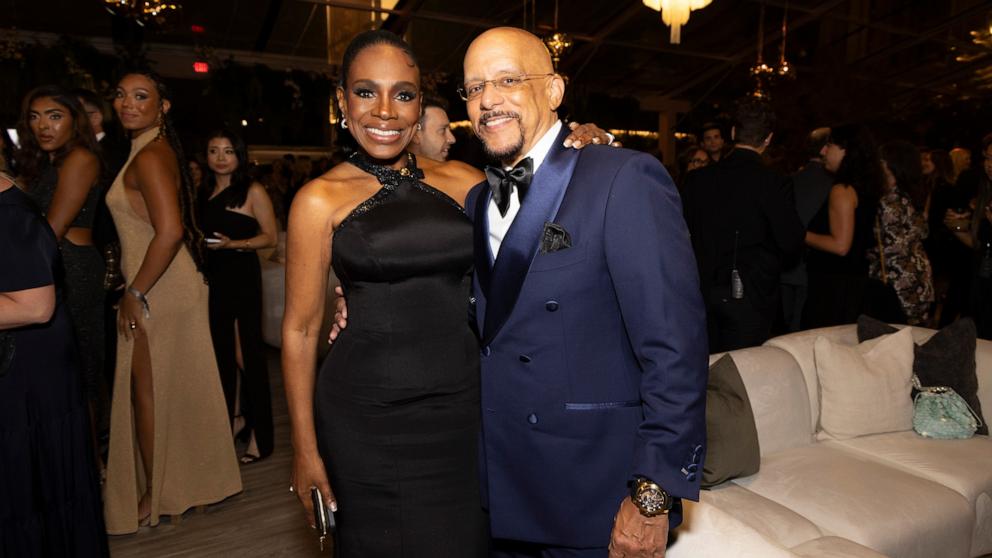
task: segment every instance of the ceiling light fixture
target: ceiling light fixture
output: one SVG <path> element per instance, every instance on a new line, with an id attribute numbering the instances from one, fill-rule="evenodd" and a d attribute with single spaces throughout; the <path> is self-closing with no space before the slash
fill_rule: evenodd
<path id="1" fill-rule="evenodd" d="M 662 21 L 666 25 L 670 26 L 670 42 L 673 44 L 680 44 L 681 40 L 681 27 L 689 21 L 690 13 L 692 11 L 704 8 L 710 4 L 712 0 L 643 0 L 643 4 L 652 9 L 661 12 Z"/>

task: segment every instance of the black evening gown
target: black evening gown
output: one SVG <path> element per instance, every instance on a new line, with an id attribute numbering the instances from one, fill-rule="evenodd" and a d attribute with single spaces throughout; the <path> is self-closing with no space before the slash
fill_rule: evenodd
<path id="1" fill-rule="evenodd" d="M 262 306 L 262 289 L 260 263 L 256 251 L 220 250 L 208 250 L 206 272 L 209 285 L 209 317 L 211 334 L 229 415 L 233 420 L 238 371 L 235 354 L 235 327 L 236 323 L 243 358 L 241 412 L 245 416 L 247 432 L 254 432 L 260 457 L 266 457 L 273 452 L 273 423 L 270 386 L 261 324 Z M 234 240 L 241 240 L 257 236 L 259 228 L 258 222 L 251 216 L 233 211 L 229 206 L 234 192 L 229 187 L 207 201 L 203 209 L 202 229 L 207 238 L 218 232 Z"/>
<path id="2" fill-rule="evenodd" d="M 315 414 L 319 449 L 339 504 L 335 545 L 338 558 L 468 557 L 487 556 L 487 523 L 480 504 L 477 447 L 480 424 L 478 343 L 468 321 L 473 226 L 454 200 L 418 180 L 422 176 L 412 155 L 402 172 L 375 165 L 358 153 L 349 162 L 379 178 L 382 188 L 359 206 L 340 224 L 333 238 L 332 265 L 345 291 L 349 309 L 349 323 L 321 366 L 316 385 Z"/>
<path id="3" fill-rule="evenodd" d="M 0 558 L 108 556 L 101 499 L 89 429 L 89 416 L 83 393 L 70 319 L 58 288 L 56 310 L 48 323 L 0 331 L 0 340 L 7 355 L 13 346 L 13 358 L 6 368 L 0 366 Z M 51 230 L 24 193 L 13 186 L 0 194 L 0 292 L 11 292 L 60 284 L 61 265 L 57 242 Z"/>

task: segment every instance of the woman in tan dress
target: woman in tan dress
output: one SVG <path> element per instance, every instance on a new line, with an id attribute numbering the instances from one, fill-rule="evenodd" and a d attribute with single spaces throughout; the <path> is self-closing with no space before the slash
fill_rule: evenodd
<path id="1" fill-rule="evenodd" d="M 127 282 L 127 292 L 121 300 L 118 318 L 119 337 L 105 500 L 106 523 L 109 534 L 134 533 L 141 524 L 157 525 L 160 515 L 177 515 L 194 506 L 217 502 L 242 490 L 241 482 L 208 326 L 208 290 L 200 270 L 203 259 L 202 234 L 195 225 L 193 203 L 194 191 L 180 145 L 168 115 L 171 105 L 164 83 L 154 74 L 141 72 L 125 75 L 118 85 L 113 107 L 132 138 L 131 154 L 105 198 L 121 237 L 123 274 Z"/>

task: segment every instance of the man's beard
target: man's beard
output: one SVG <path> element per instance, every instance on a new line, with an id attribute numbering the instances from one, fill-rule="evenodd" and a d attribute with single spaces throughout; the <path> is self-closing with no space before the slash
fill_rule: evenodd
<path id="1" fill-rule="evenodd" d="M 487 155 L 503 163 L 511 162 L 519 156 L 524 146 L 525 131 L 519 117 L 516 113 L 500 113 L 496 114 L 484 115 L 481 122 L 497 117 L 506 115 L 514 117 L 519 129 L 519 139 L 515 142 L 501 148 L 497 148 L 490 145 L 486 140 L 484 134 L 477 134 L 482 141 L 484 149 Z"/>

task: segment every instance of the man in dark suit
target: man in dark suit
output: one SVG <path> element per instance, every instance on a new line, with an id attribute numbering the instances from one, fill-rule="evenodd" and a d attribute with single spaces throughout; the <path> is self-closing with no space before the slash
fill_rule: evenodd
<path id="1" fill-rule="evenodd" d="M 669 528 L 681 522 L 679 498 L 697 499 L 704 455 L 707 354 L 703 307 L 696 278 L 693 256 L 674 183 L 657 160 L 641 152 L 591 145 L 579 152 L 560 147 L 567 132 L 555 113 L 564 95 L 564 81 L 554 71 L 547 51 L 538 38 L 520 29 L 498 28 L 485 32 L 470 45 L 465 60 L 463 97 L 475 132 L 502 168 L 487 168 L 487 181 L 471 190 L 465 206 L 476 227 L 475 317 L 481 337 L 483 434 L 481 439 L 483 500 L 490 514 L 495 556 L 557 557 L 562 556 L 663 556 Z"/>
<path id="2" fill-rule="evenodd" d="M 834 180 L 831 174 L 824 168 L 821 152 L 829 137 L 830 128 L 817 128 L 811 132 L 807 139 L 808 162 L 792 177 L 796 208 L 802 224 L 805 228 L 827 200 Z M 804 258 L 800 260 L 796 265 L 784 271 L 781 277 L 781 288 L 783 317 L 785 328 L 792 332 L 800 330 L 800 321 L 807 294 L 807 275 Z"/>
<path id="3" fill-rule="evenodd" d="M 761 156 L 771 141 L 774 117 L 769 107 L 764 103 L 746 102 L 740 106 L 732 136 L 737 143 L 734 149 L 718 163 L 698 170 L 690 174 L 683 189 L 685 215 L 695 253 L 702 292 L 706 304 L 710 351 L 719 352 L 758 345 L 768 339 L 780 304 L 779 285 L 781 272 L 800 255 L 804 240 L 804 228 L 797 214 L 790 180 L 763 165 Z"/>

